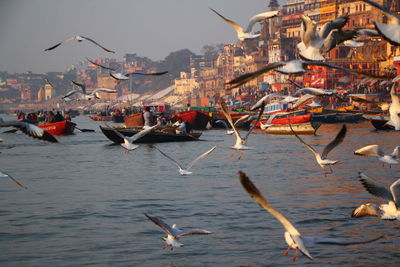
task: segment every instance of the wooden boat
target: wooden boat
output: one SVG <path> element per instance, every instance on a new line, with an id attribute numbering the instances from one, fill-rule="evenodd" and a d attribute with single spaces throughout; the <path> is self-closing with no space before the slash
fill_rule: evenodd
<path id="1" fill-rule="evenodd" d="M 327 113 L 323 112 L 321 113 L 313 114 L 312 120 L 315 121 L 319 121 L 325 123 L 356 123 L 362 120 L 364 120 L 363 113 L 358 113 L 338 112 L 331 112 Z"/>
<path id="2" fill-rule="evenodd" d="M 306 135 L 310 135 L 315 134 L 317 130 L 321 125 L 323 123 L 319 122 L 311 121 L 312 122 L 293 124 L 291 125 L 293 130 L 298 134 Z M 292 134 L 291 128 L 290 128 L 289 124 L 285 124 L 279 125 L 281 124 L 274 124 L 276 125 L 272 125 L 265 129 L 266 134 Z"/>
<path id="3" fill-rule="evenodd" d="M 37 126 L 41 128 L 44 130 L 53 135 L 66 135 L 73 134 L 76 124 L 68 120 L 64 120 L 64 121 L 40 125 Z"/>
<path id="4" fill-rule="evenodd" d="M 394 130 L 394 128 L 392 125 L 388 125 L 387 123 L 390 119 L 390 116 L 376 116 L 371 118 L 370 117 L 370 121 L 372 125 L 373 125 L 376 130 Z"/>
<path id="5" fill-rule="evenodd" d="M 144 113 L 140 112 L 138 113 L 137 113 L 125 116 L 124 118 L 125 126 L 128 128 L 139 126 L 143 126 L 144 124 L 143 114 Z"/>
<path id="6" fill-rule="evenodd" d="M 184 134 L 166 133 L 158 131 L 150 133 L 135 141 L 135 143 L 148 143 L 169 142 L 192 141 L 197 141 L 200 136 L 201 136 L 202 132 L 193 132 L 190 134 Z M 99 125 L 100 128 L 104 135 L 114 143 L 124 143 L 123 139 L 114 132 L 111 128 Z M 142 129 L 137 127 L 138 128 L 114 128 L 125 136 L 132 136 Z"/>
<path id="7" fill-rule="evenodd" d="M 228 121 L 226 120 L 225 116 L 222 111 L 218 111 L 211 113 L 211 126 L 214 128 L 225 128 L 225 126 L 221 124 L 215 122 L 219 120 L 223 120 L 224 121 L 229 125 Z M 248 115 L 252 113 L 242 112 L 230 112 L 230 114 L 234 123 L 242 117 Z M 251 121 L 245 120 L 241 122 L 235 127 L 242 129 L 248 129 L 250 126 Z"/>
<path id="8" fill-rule="evenodd" d="M 189 122 L 191 129 L 198 130 L 205 130 L 207 125 L 210 120 L 210 118 L 206 112 L 195 110 L 192 110 L 188 111 L 184 111 L 172 114 L 169 118 L 182 118 L 183 121 L 188 122 Z"/>
<path id="9" fill-rule="evenodd" d="M 112 116 L 108 116 L 96 115 L 90 115 L 89 118 L 95 121 L 112 121 Z"/>
<path id="10" fill-rule="evenodd" d="M 311 118 L 312 118 L 312 114 L 308 114 L 306 110 L 300 110 L 302 111 L 290 112 L 286 112 L 276 115 L 275 119 L 272 120 L 271 124 L 276 125 L 286 125 L 290 123 L 293 124 L 305 123 L 310 122 Z M 261 123 L 265 124 L 268 120 L 270 115 L 268 115 L 265 119 L 261 119 Z M 260 122 L 258 122 L 256 126 L 256 127 L 260 128 Z"/>

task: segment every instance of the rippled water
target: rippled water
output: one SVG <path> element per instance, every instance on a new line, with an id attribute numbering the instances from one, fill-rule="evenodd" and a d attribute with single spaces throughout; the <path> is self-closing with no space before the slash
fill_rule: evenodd
<path id="1" fill-rule="evenodd" d="M 78 131 L 72 136 L 58 137 L 59 143 L 51 144 L 31 139 L 22 134 L 0 134 L 5 141 L 0 146 L 16 144 L 15 148 L 2 151 L 0 169 L 11 174 L 29 187 L 27 191 L 19 188 L 6 178 L 0 179 L 0 266 L 65 266 L 88 265 L 137 266 L 214 266 L 224 264 L 228 266 L 280 266 L 294 264 L 352 266 L 375 266 L 379 264 L 395 265 L 399 263 L 400 222 L 370 218 L 352 219 L 350 215 L 354 207 L 365 202 L 381 203 L 384 202 L 368 194 L 357 179 L 359 169 L 386 184 L 392 183 L 399 174 L 399 166 L 383 169 L 376 159 L 353 156 L 353 150 L 373 142 L 384 146 L 385 151 L 391 152 L 399 142 L 399 132 L 373 132 L 369 123 L 350 124 L 344 143 L 331 152 L 330 158 L 342 160 L 334 169 L 334 173 L 324 177 L 312 154 L 292 136 L 266 136 L 259 130 L 249 137 L 249 145 L 256 149 L 244 151 L 243 159 L 232 158 L 230 146 L 234 144 L 234 137 L 225 135 L 225 130 L 204 131 L 200 142 L 168 143 L 157 144 L 159 148 L 183 163 L 188 163 L 195 157 L 215 145 L 219 146 L 211 155 L 194 166 L 192 176 L 180 176 L 174 166 L 156 150 L 145 144 L 129 154 L 124 154 L 122 148 L 112 144 L 98 129 L 99 122 L 93 122 L 83 115 L 74 119 L 80 128 L 96 129 L 95 133 L 82 133 Z M 237 173 L 238 169 L 245 171 L 275 208 L 282 212 L 304 235 L 340 238 L 348 240 L 359 240 L 383 235 L 387 236 L 375 243 L 343 247 L 316 245 L 309 245 L 308 250 L 315 259 L 311 261 L 300 254 L 296 263 L 283 254 L 287 247 L 283 237 L 283 228 L 277 220 L 257 205 L 241 187 Z M 144 216 L 142 212 L 147 212 L 181 228 L 204 228 L 214 233 L 207 236 L 188 236 L 181 239 L 185 246 L 172 251 L 162 249 L 164 232 Z M 305 136 L 305 140 L 314 145 L 319 152 L 336 134 L 341 125 L 323 125 L 318 131 L 318 136 Z"/>

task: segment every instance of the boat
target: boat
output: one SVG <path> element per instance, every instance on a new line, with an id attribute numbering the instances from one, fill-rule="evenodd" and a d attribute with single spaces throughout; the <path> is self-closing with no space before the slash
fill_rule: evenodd
<path id="1" fill-rule="evenodd" d="M 229 125 L 228 121 L 227 121 L 225 116 L 222 111 L 216 111 L 211 113 L 211 126 L 214 128 L 225 128 L 225 126 L 221 124 L 215 122 L 219 120 L 223 120 L 224 121 Z M 244 112 L 229 112 L 234 123 L 242 117 L 250 114 L 252 113 Z M 234 126 L 237 128 L 244 129 L 248 129 L 250 126 L 251 120 L 245 120 L 243 121 L 237 125 Z"/>
<path id="2" fill-rule="evenodd" d="M 269 115 L 264 116 L 256 125 L 256 127 L 260 128 L 260 122 L 264 124 L 268 122 L 269 118 L 269 117 L 274 115 L 275 117 L 270 123 L 270 124 L 275 125 L 288 125 L 289 123 L 294 124 L 306 123 L 311 121 L 312 116 L 313 115 L 306 112 L 308 111 L 304 110 L 299 110 L 301 111 L 289 112 L 283 112 L 273 113 Z M 253 120 L 252 125 L 254 122 Z"/>
<path id="3" fill-rule="evenodd" d="M 294 124 L 291 124 L 293 131 L 294 131 L 298 134 L 307 135 L 312 135 L 316 133 L 317 129 L 321 126 L 322 122 L 311 121 L 310 122 Z M 267 134 L 284 134 L 282 135 L 288 134 L 292 134 L 292 131 L 289 124 L 276 124 L 270 126 L 264 130 Z"/>
<path id="4" fill-rule="evenodd" d="M 394 130 L 394 128 L 392 125 L 388 125 L 387 123 L 390 119 L 390 116 L 377 116 L 369 118 L 369 119 L 371 123 L 377 131 L 378 130 Z"/>
<path id="5" fill-rule="evenodd" d="M 202 132 L 193 132 L 189 134 L 185 134 L 167 133 L 159 131 L 154 131 L 133 142 L 136 143 L 149 143 L 170 142 L 191 141 L 195 141 L 199 140 L 200 135 L 201 136 Z M 99 125 L 100 128 L 104 135 L 114 143 L 122 143 L 125 141 L 121 137 L 114 132 L 114 130 L 108 127 Z M 137 127 L 133 128 L 113 128 L 125 136 L 132 136 L 141 130 L 141 127 Z"/>
<path id="6" fill-rule="evenodd" d="M 57 122 L 40 125 L 36 125 L 51 134 L 54 135 L 66 135 L 73 134 L 76 124 L 68 120 L 64 120 L 64 121 Z"/>
<path id="7" fill-rule="evenodd" d="M 363 116 L 364 114 L 360 112 L 348 112 L 332 111 L 324 110 L 324 112 L 320 113 L 313 113 L 312 120 L 315 121 L 319 121 L 325 123 L 356 123 L 365 119 Z"/>
<path id="8" fill-rule="evenodd" d="M 112 116 L 108 116 L 96 115 L 90 115 L 89 118 L 95 121 L 112 121 Z"/>
<path id="9" fill-rule="evenodd" d="M 124 118 L 125 126 L 128 128 L 139 126 L 143 126 L 144 125 L 143 112 L 138 112 L 140 113 L 129 114 L 131 115 L 126 115 Z"/>
<path id="10" fill-rule="evenodd" d="M 191 128 L 191 129 L 198 130 L 205 130 L 207 125 L 210 120 L 210 117 L 209 117 L 207 112 L 196 110 L 191 110 L 187 111 L 183 111 L 176 113 L 172 114 L 169 118 L 174 119 L 182 118 L 182 120 L 189 123 Z"/>

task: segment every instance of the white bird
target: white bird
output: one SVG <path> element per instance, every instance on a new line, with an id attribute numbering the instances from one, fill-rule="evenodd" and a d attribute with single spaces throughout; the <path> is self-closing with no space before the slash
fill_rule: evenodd
<path id="1" fill-rule="evenodd" d="M 243 171 L 239 171 L 239 178 L 242 185 L 247 192 L 259 205 L 270 213 L 282 224 L 285 229 L 284 237 L 287 244 L 288 244 L 288 248 L 285 252 L 286 256 L 291 248 L 296 249 L 296 253 L 293 257 L 293 261 L 295 261 L 299 251 L 309 259 L 313 260 L 313 258 L 305 246 L 305 244 L 316 244 L 339 245 L 344 246 L 356 244 L 363 244 L 372 242 L 379 239 L 383 237 L 382 236 L 368 240 L 356 242 L 347 241 L 343 241 L 338 239 L 330 238 L 308 237 L 303 237 L 300 233 L 285 216 L 271 206 L 269 203 L 258 189 L 246 175 Z"/>
<path id="2" fill-rule="evenodd" d="M 357 34 L 353 39 L 344 41 L 343 43 L 345 46 L 354 47 L 360 47 L 364 45 L 364 42 L 361 42 L 357 41 L 358 38 L 364 36 L 372 37 L 376 37 L 380 36 L 379 32 L 377 30 L 364 28 L 359 28 L 361 29 L 356 29 L 357 33 Z"/>
<path id="3" fill-rule="evenodd" d="M 185 175 L 189 175 L 193 173 L 190 170 L 193 166 L 195 163 L 204 158 L 216 149 L 216 146 L 213 147 L 207 151 L 203 153 L 199 156 L 190 162 L 187 168 L 183 168 L 181 164 L 179 163 L 174 159 L 166 154 L 158 148 L 157 147 L 153 145 L 153 147 L 157 149 L 161 154 L 173 162 L 179 169 L 179 171 L 180 175 L 184 176 Z"/>
<path id="4" fill-rule="evenodd" d="M 365 203 L 367 204 L 363 204 L 355 208 L 352 212 L 351 217 L 353 217 L 357 218 L 370 216 L 371 217 L 381 217 L 383 214 L 378 208 L 376 205 L 369 203 Z"/>
<path id="5" fill-rule="evenodd" d="M 260 21 L 274 17 L 280 12 L 278 11 L 272 11 L 261 13 L 252 17 L 250 20 L 246 30 L 245 32 L 242 27 L 235 22 L 226 18 L 215 10 L 211 8 L 210 9 L 220 17 L 232 27 L 236 31 L 238 39 L 243 42 L 244 41 L 248 39 L 252 39 L 256 38 L 260 36 L 260 34 L 255 34 L 251 33 L 251 31 L 254 25 L 255 24 Z"/>
<path id="6" fill-rule="evenodd" d="M 338 160 L 331 160 L 327 159 L 327 154 L 337 146 L 342 143 L 345 137 L 347 130 L 347 128 L 345 124 L 343 125 L 341 129 L 336 136 L 324 149 L 322 153 L 322 154 L 317 153 L 313 148 L 302 140 L 291 127 L 291 124 L 289 124 L 290 127 L 292 132 L 302 144 L 304 144 L 314 155 L 318 164 L 320 165 L 324 172 L 324 176 L 326 176 L 325 166 L 329 166 L 331 173 L 333 172 L 332 167 L 330 167 L 338 162 Z"/>
<path id="7" fill-rule="evenodd" d="M 308 93 L 306 94 L 305 94 L 298 98 L 296 102 L 293 104 L 292 109 L 295 109 L 304 103 L 309 101 L 309 100 L 313 99 L 313 102 L 316 95 L 313 95 Z"/>
<path id="8" fill-rule="evenodd" d="M 100 99 L 99 92 L 112 93 L 117 93 L 117 90 L 113 89 L 105 88 L 97 88 L 93 90 L 90 94 L 86 92 L 86 85 L 73 81 L 72 82 L 72 83 L 80 87 L 82 89 L 80 90 L 75 89 L 70 91 L 65 95 L 61 98 L 65 100 L 70 100 L 70 96 L 71 96 L 75 94 L 80 94 L 83 100 L 89 100 L 96 99 Z"/>
<path id="9" fill-rule="evenodd" d="M 253 111 L 259 108 L 263 105 L 266 105 L 270 103 L 272 99 L 280 97 L 279 98 L 285 97 L 283 95 L 273 94 L 267 94 L 256 102 L 250 109 L 250 111 Z"/>
<path id="10" fill-rule="evenodd" d="M 136 133 L 132 136 L 126 136 L 122 134 L 122 133 L 105 123 L 105 125 L 109 128 L 120 137 L 122 138 L 124 142 L 120 144 L 125 150 L 125 152 L 128 152 L 133 150 L 139 147 L 138 145 L 133 144 L 133 143 L 149 133 L 156 129 L 159 125 L 155 125 L 150 127 L 148 127 Z"/>
<path id="11" fill-rule="evenodd" d="M 46 131 L 39 127 L 33 124 L 22 121 L 11 121 L 9 122 L 0 122 L 0 127 L 12 127 L 16 128 L 20 130 L 27 135 L 32 137 L 35 138 L 54 143 L 58 142 L 56 138 L 52 135 Z"/>
<path id="12" fill-rule="evenodd" d="M 131 73 L 125 72 L 113 72 L 115 73 L 110 72 L 110 76 L 116 80 L 119 81 L 129 80 L 131 75 L 135 75 L 150 76 L 160 76 L 168 73 L 168 71 L 164 71 L 162 72 L 149 73 L 135 72 L 129 72 Z"/>
<path id="13" fill-rule="evenodd" d="M 226 132 L 227 135 L 231 135 L 235 132 L 232 130 L 230 130 L 227 124 L 224 120 L 219 120 L 215 121 L 215 124 L 221 124 L 225 126 L 223 127 L 225 127 L 227 131 Z"/>
<path id="14" fill-rule="evenodd" d="M 294 96 L 299 96 L 304 93 L 313 95 L 318 96 L 330 96 L 334 94 L 334 93 L 332 90 L 316 88 L 309 87 L 305 87 L 300 89 L 295 92 Z"/>
<path id="15" fill-rule="evenodd" d="M 373 144 L 375 145 L 369 145 L 356 150 L 354 152 L 355 155 L 366 156 L 371 156 L 378 157 L 379 160 L 383 162 L 383 164 L 386 163 L 390 165 L 399 163 L 399 150 L 400 146 L 396 146 L 391 154 L 390 154 L 385 155 L 382 149 L 379 145 Z"/>
<path id="16" fill-rule="evenodd" d="M 232 86 L 226 90 L 229 90 L 238 87 L 263 74 L 273 70 L 285 74 L 301 74 L 306 73 L 306 66 L 318 66 L 336 69 L 346 72 L 352 73 L 369 77 L 380 79 L 388 79 L 388 76 L 377 75 L 370 73 L 360 71 L 353 69 L 346 68 L 339 66 L 326 62 L 318 62 L 299 60 L 290 60 L 292 61 L 270 63 L 263 67 L 253 72 L 247 73 L 242 75 L 226 83 Z"/>
<path id="17" fill-rule="evenodd" d="M 27 189 L 27 186 L 24 185 L 19 182 L 14 178 L 10 175 L 2 171 L 0 171 L 0 177 L 8 177 L 10 179 L 19 186 L 25 189 Z"/>
<path id="18" fill-rule="evenodd" d="M 393 85 L 390 92 L 391 98 L 391 103 L 389 107 L 390 119 L 386 124 L 393 126 L 396 131 L 400 130 L 400 119 L 399 115 L 400 113 L 400 101 L 399 97 L 396 92 L 396 84 L 393 84 Z"/>
<path id="19" fill-rule="evenodd" d="M 61 42 L 49 48 L 45 49 L 45 51 L 49 51 L 54 49 L 61 45 L 63 43 L 67 41 L 74 40 L 78 41 L 76 42 L 81 42 L 84 40 L 85 40 L 89 41 L 106 51 L 106 52 L 115 53 L 115 51 L 110 50 L 104 47 L 92 39 L 91 38 L 79 35 L 75 35 L 77 36 L 74 36 L 67 38 Z"/>
<path id="20" fill-rule="evenodd" d="M 363 185 L 366 190 L 371 194 L 378 197 L 385 199 L 390 203 L 381 205 L 379 208 L 382 212 L 381 219 L 396 219 L 400 220 L 400 209 L 399 211 L 400 203 L 400 179 L 399 179 L 390 185 L 390 191 L 385 186 L 361 172 L 359 172 L 359 179 Z"/>
<path id="21" fill-rule="evenodd" d="M 382 23 L 378 22 L 374 22 L 375 27 L 378 32 L 389 42 L 393 45 L 400 46 L 400 17 L 397 13 L 392 12 L 385 7 L 377 3 L 370 0 L 361 0 L 369 4 L 382 11 L 387 16 L 390 21 L 389 24 Z"/>
<path id="22" fill-rule="evenodd" d="M 244 138 L 241 137 L 234 123 L 226 105 L 225 101 L 222 98 L 220 103 L 223 113 L 225 116 L 228 122 L 231 126 L 235 134 L 236 137 L 236 141 L 235 145 L 231 148 L 238 150 L 244 150 L 253 149 L 251 148 L 246 146 L 246 143 L 249 136 L 252 131 L 261 118 L 262 115 L 264 111 L 265 102 L 260 109 L 260 111 L 257 119 L 255 123 L 252 125 Z M 240 160 L 241 156 L 239 156 Z"/>
<path id="23" fill-rule="evenodd" d="M 317 23 L 310 18 L 310 17 L 306 15 L 302 15 L 302 25 L 301 42 L 297 46 L 300 56 L 305 59 L 309 60 L 313 60 L 321 61 L 325 59 L 321 53 L 326 40 L 333 40 L 334 38 L 328 38 L 331 33 L 334 29 L 342 29 L 349 19 L 349 16 L 346 14 L 334 20 L 332 20 L 326 23 L 319 29 Z M 350 39 L 354 38 L 352 36 Z"/>
<path id="24" fill-rule="evenodd" d="M 180 230 L 182 229 L 177 228 L 176 224 L 173 224 L 172 227 L 166 223 L 161 219 L 157 217 L 148 215 L 149 214 L 144 213 L 145 216 L 155 224 L 159 226 L 167 235 L 167 237 L 162 237 L 162 238 L 166 243 L 163 247 L 163 249 L 168 248 L 166 247 L 171 246 L 171 251 L 175 247 L 181 247 L 185 244 L 183 244 L 178 241 L 181 237 L 189 235 L 203 235 L 212 234 L 212 232 L 206 230 L 200 229 L 196 229 L 185 231 Z"/>

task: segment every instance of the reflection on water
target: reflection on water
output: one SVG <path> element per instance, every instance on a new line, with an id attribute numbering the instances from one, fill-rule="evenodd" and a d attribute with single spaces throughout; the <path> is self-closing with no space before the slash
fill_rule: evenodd
<path id="1" fill-rule="evenodd" d="M 291 257 L 282 255 L 287 246 L 283 238 L 284 229 L 275 218 L 263 210 L 245 193 L 238 180 L 237 171 L 244 170 L 275 208 L 282 212 L 305 235 L 341 238 L 348 240 L 360 240 L 385 235 L 385 239 L 369 244 L 344 247 L 316 245 L 307 248 L 316 260 L 312 262 L 302 256 L 297 257 L 300 263 L 343 266 L 366 266 L 384 264 L 394 265 L 399 262 L 399 222 L 372 218 L 352 219 L 350 215 L 354 207 L 365 202 L 380 203 L 384 202 L 366 193 L 358 180 L 358 171 L 362 170 L 385 184 L 391 184 L 398 175 L 399 167 L 381 168 L 377 159 L 353 156 L 353 150 L 369 144 L 380 144 L 389 152 L 399 141 L 397 132 L 374 132 L 368 123 L 350 124 L 344 143 L 331 152 L 329 158 L 341 160 L 334 168 L 334 173 L 325 177 L 310 151 L 291 136 L 266 136 L 259 130 L 250 136 L 248 145 L 257 149 L 245 151 L 241 161 L 230 157 L 234 137 L 225 135 L 225 130 L 204 131 L 201 142 L 163 143 L 157 146 L 185 165 L 200 153 L 217 144 L 218 149 L 193 167 L 193 175 L 180 176 L 170 161 L 144 143 L 136 150 L 126 155 L 120 146 L 109 146 L 110 142 L 98 129 L 98 124 L 81 115 L 75 119 L 79 127 L 96 129 L 95 133 L 82 133 L 58 138 L 61 143 L 51 144 L 31 139 L 21 134 L 1 134 L 5 145 L 16 144 L 15 148 L 4 150 L 0 157 L 2 170 L 8 172 L 28 186 L 29 190 L 22 190 L 7 179 L 0 179 L 0 261 L 3 266 L 65 266 L 91 264 L 95 265 L 186 266 L 214 266 L 221 263 L 229 266 L 292 265 Z M 185 237 L 181 241 L 186 245 L 173 251 L 163 250 L 162 231 L 144 216 L 142 212 L 147 212 L 181 228 L 204 228 L 215 233 L 208 236 Z M 334 137 L 342 125 L 322 125 L 317 136 L 303 136 L 304 140 L 320 151 Z"/>

